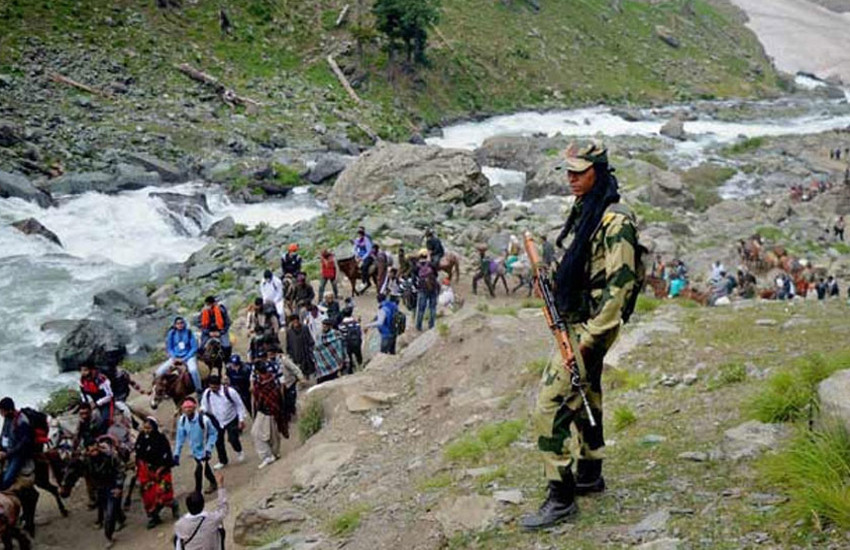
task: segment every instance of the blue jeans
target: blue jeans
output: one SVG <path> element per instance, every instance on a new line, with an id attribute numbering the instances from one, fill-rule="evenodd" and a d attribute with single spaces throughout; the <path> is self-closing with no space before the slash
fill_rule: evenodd
<path id="1" fill-rule="evenodd" d="M 429 325 L 429 329 L 433 329 L 435 325 L 437 300 L 438 296 L 436 292 L 430 293 L 421 290 L 418 295 L 417 304 L 416 329 L 421 332 L 423 330 L 422 325 L 426 308 L 430 311 Z"/>
<path id="2" fill-rule="evenodd" d="M 380 350 L 381 353 L 395 355 L 396 351 L 396 336 L 388 336 L 386 337 L 382 335 L 381 337 Z"/>
<path id="3" fill-rule="evenodd" d="M 6 460 L 6 463 L 2 478 L 0 482 L 0 491 L 5 491 L 10 488 L 17 478 L 24 464 L 23 458 L 17 456 Z"/>

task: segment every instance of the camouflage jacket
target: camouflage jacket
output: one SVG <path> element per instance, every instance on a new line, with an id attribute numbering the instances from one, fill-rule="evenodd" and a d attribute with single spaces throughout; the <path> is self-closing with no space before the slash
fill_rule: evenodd
<path id="1" fill-rule="evenodd" d="M 619 330 L 624 305 L 636 280 L 635 267 L 635 253 L 638 241 L 638 234 L 634 215 L 623 205 L 619 203 L 608 207 L 597 230 L 593 235 L 589 263 L 589 282 L 590 314 L 588 319 L 576 327 L 580 342 L 584 346 L 592 348 L 597 346 L 610 347 Z"/>

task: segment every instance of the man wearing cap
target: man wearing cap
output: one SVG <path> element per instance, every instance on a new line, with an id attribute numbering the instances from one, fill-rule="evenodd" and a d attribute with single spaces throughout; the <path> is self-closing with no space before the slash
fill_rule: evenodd
<path id="1" fill-rule="evenodd" d="M 237 453 L 237 462 L 244 462 L 244 456 L 239 436 L 245 427 L 246 410 L 240 395 L 234 388 L 224 385 L 218 375 L 210 375 L 209 380 L 209 387 L 205 390 L 201 399 L 201 410 L 217 420 L 217 434 L 216 445 L 219 461 L 213 468 L 217 470 L 226 466 L 229 462 L 226 449 L 225 434 L 231 446 Z"/>
<path id="2" fill-rule="evenodd" d="M 219 338 L 221 345 L 223 354 L 225 361 L 228 360 L 232 352 L 232 348 L 229 336 L 229 329 L 231 324 L 231 320 L 227 310 L 223 304 L 218 303 L 214 296 L 208 296 L 205 300 L 205 305 L 199 316 L 199 325 L 201 329 L 200 350 L 204 350 L 206 346 L 207 342 L 210 338 Z"/>
<path id="3" fill-rule="evenodd" d="M 333 324 L 331 320 L 326 318 L 322 322 L 322 332 L 316 340 L 313 352 L 317 373 L 317 384 L 332 380 L 338 377 L 340 372 L 346 368 L 347 358 L 345 346 L 338 330 L 333 329 Z"/>
<path id="4" fill-rule="evenodd" d="M 196 463 L 194 475 L 195 479 L 195 492 L 200 492 L 202 488 L 202 475 L 206 477 L 210 485 L 208 492 L 214 492 L 217 488 L 217 483 L 209 463 L 213 450 L 216 446 L 218 428 L 209 416 L 197 410 L 197 404 L 193 397 L 185 400 L 181 407 L 182 413 L 177 423 L 177 430 L 174 451 L 174 462 L 175 466 L 179 465 L 180 456 L 184 443 L 188 442 L 191 454 Z"/>
<path id="5" fill-rule="evenodd" d="M 260 284 L 260 292 L 263 302 L 270 302 L 274 304 L 278 315 L 278 319 L 282 320 L 284 315 L 283 306 L 284 308 L 283 285 L 281 279 L 274 275 L 271 270 L 265 270 L 263 280 Z"/>
<path id="6" fill-rule="evenodd" d="M 197 357 L 198 343 L 194 335 L 183 317 L 177 316 L 167 334 L 166 339 L 166 351 L 169 358 L 155 370 L 155 378 L 163 377 L 174 365 L 176 361 L 186 365 L 196 392 L 199 396 L 202 390 L 202 382 L 198 368 Z"/>
<path id="7" fill-rule="evenodd" d="M 577 513 L 576 496 L 603 491 L 602 462 L 604 448 L 601 383 L 603 359 L 617 337 L 625 308 L 636 280 L 637 229 L 633 214 L 619 202 L 618 184 L 608 163 L 606 148 L 598 141 L 571 145 L 565 153 L 568 183 L 576 201 L 556 242 L 561 247 L 568 236 L 572 238 L 554 276 L 556 307 L 566 323 L 572 344 L 579 361 L 570 367 L 579 374 L 575 378 L 561 361 L 552 361 L 544 372 L 533 418 L 537 446 L 544 458 L 544 470 L 548 483 L 548 496 L 538 512 L 521 518 L 521 526 L 528 530 L 547 528 Z M 574 432 L 578 440 L 578 456 L 572 455 L 570 438 Z M 581 394 L 583 389 L 595 424 L 591 425 Z"/>
<path id="8" fill-rule="evenodd" d="M 290 274 L 294 279 L 302 270 L 302 260 L 298 254 L 299 246 L 295 243 L 291 243 L 288 247 L 287 251 L 281 258 L 282 278 Z"/>

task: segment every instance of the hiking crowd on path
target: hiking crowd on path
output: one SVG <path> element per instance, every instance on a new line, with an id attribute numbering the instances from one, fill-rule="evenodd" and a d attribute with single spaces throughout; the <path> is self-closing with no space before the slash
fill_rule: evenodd
<path id="1" fill-rule="evenodd" d="M 161 513 L 169 509 L 176 520 L 179 515 L 172 472 L 184 453 L 194 462 L 194 486 L 185 503 L 188 512 L 175 525 L 175 545 L 186 550 L 221 548 L 212 542 L 222 540 L 221 519 L 228 509 L 219 471 L 230 463 L 229 446 L 239 464 L 246 460 L 241 439 L 250 420 L 250 433 L 262 470 L 279 458 L 281 439 L 289 437 L 289 425 L 295 416 L 298 385 L 320 384 L 353 372 L 363 365 L 363 348 L 369 331 L 376 331 L 380 336 L 377 352 L 395 354 L 398 336 L 406 331 L 407 319 L 399 307 L 402 302 L 415 313 L 417 331 L 421 331 L 427 314 L 429 329 L 434 327 L 438 308 L 454 308 L 457 302 L 449 278 L 439 284 L 437 272 L 446 251 L 432 230 L 425 232 L 426 246 L 410 261 L 400 249 L 397 264 L 361 227 L 353 243 L 352 255 L 358 259 L 357 272 L 365 288 L 374 282 L 377 289 L 377 313 L 367 324 L 355 315 L 355 305 L 351 296 L 340 303 L 337 282 L 339 264 L 330 250 L 321 251 L 318 296 L 303 270 L 298 244 L 290 244 L 281 258 L 281 275 L 266 269 L 246 318 L 249 343 L 245 360 L 232 349 L 230 333 L 234 323 L 226 307 L 213 296 L 205 298 L 203 309 L 191 320 L 199 335 L 184 316 L 175 316 L 163 343 L 168 358 L 155 369 L 153 389 L 145 391 L 125 370 L 86 364 L 80 370 L 76 431 L 69 432 L 34 409 L 17 410 L 11 397 L 0 402 L 0 411 L 4 418 L 0 457 L 3 466 L 0 491 L 9 491 L 19 504 L 23 530 L 34 536 L 34 511 L 38 496 L 35 487 L 49 487 L 51 474 L 60 483 L 55 495 L 60 505 L 79 479 L 84 478 L 90 509 L 97 509 L 97 523 L 111 546 L 114 533 L 123 528 L 132 491 L 138 484 L 150 529 L 161 523 Z M 152 395 L 151 406 L 169 397 L 179 409 L 172 443 L 153 416 L 136 419 L 127 403 L 131 390 Z M 219 490 L 219 504 L 216 512 L 204 512 L 204 495 Z M 29 540 L 13 523 L 7 529 L 25 543 Z"/>

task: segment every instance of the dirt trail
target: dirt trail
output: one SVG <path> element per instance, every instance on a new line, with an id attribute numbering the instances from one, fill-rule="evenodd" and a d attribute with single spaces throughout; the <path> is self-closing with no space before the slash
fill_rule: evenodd
<path id="1" fill-rule="evenodd" d="M 778 69 L 791 73 L 806 71 L 823 78 L 838 76 L 846 83 L 850 83 L 850 35 L 847 31 L 850 26 L 850 13 L 836 13 L 807 0 L 731 0 L 734 4 L 746 12 L 750 20 L 747 24 L 756 34 L 762 43 L 768 55 L 772 57 Z"/>

